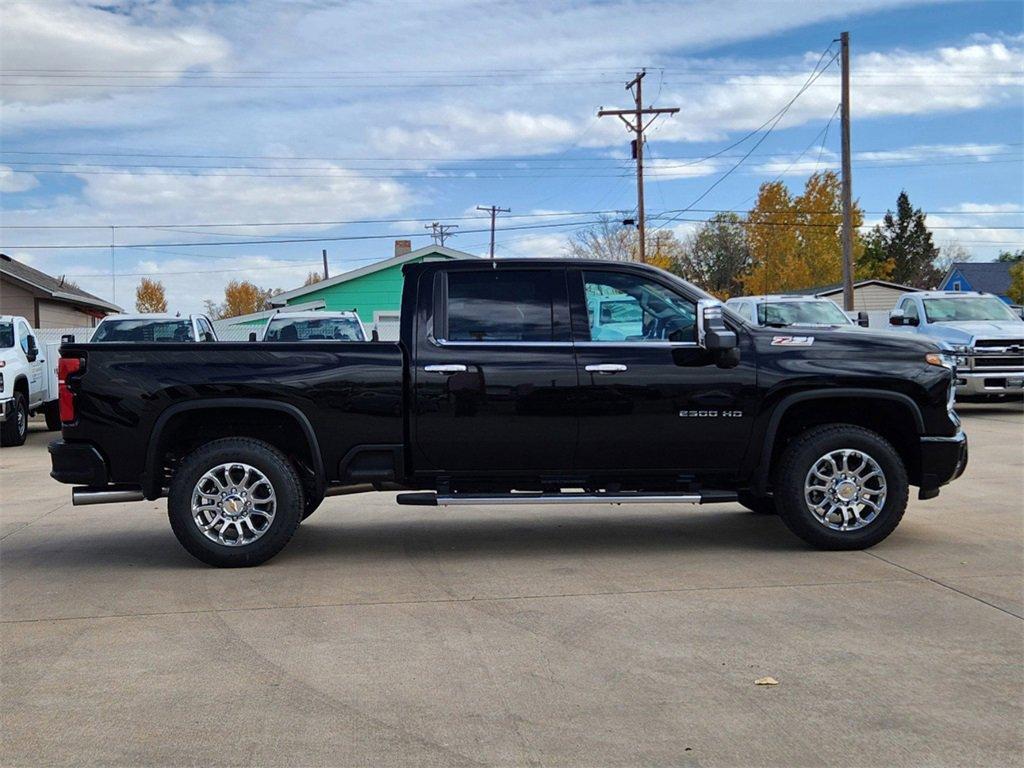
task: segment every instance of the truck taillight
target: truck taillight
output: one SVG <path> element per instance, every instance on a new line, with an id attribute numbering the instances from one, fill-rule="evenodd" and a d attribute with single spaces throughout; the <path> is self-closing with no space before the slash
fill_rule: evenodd
<path id="1" fill-rule="evenodd" d="M 67 383 L 68 376 L 78 372 L 82 369 L 84 361 L 80 358 L 60 358 L 58 365 L 58 378 L 59 412 L 61 423 L 75 422 L 76 418 L 76 413 L 74 393 L 68 388 Z"/>

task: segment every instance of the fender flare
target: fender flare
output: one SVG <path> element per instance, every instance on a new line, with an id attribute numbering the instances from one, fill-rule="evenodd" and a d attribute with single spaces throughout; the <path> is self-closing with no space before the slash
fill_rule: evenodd
<path id="1" fill-rule="evenodd" d="M 846 388 L 836 388 L 793 393 L 785 397 L 773 408 L 762 443 L 754 484 L 755 490 L 763 494 L 767 489 L 769 469 L 776 436 L 780 423 L 788 410 L 795 404 L 813 399 L 860 398 L 880 399 L 897 402 L 909 409 L 919 435 L 925 432 L 924 420 L 918 405 L 910 396 L 902 393 L 876 389 Z"/>
<path id="2" fill-rule="evenodd" d="M 162 489 L 156 486 L 156 477 L 157 447 L 167 423 L 174 417 L 185 412 L 215 408 L 247 408 L 277 411 L 288 415 L 297 422 L 306 438 L 313 460 L 318 492 L 322 494 L 326 487 L 326 471 L 318 440 L 309 419 L 299 408 L 291 404 L 252 398 L 204 398 L 175 404 L 164 410 L 155 422 L 148 442 L 142 486 L 146 499 L 154 499 L 159 497 Z"/>

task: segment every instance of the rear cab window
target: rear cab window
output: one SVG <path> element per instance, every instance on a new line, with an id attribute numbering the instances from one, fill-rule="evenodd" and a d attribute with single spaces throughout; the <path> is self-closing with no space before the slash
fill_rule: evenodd
<path id="1" fill-rule="evenodd" d="M 481 270 L 451 270 L 440 274 L 447 297 L 445 314 L 439 340 L 452 343 L 545 343 L 570 341 L 564 270 L 498 269 Z"/>

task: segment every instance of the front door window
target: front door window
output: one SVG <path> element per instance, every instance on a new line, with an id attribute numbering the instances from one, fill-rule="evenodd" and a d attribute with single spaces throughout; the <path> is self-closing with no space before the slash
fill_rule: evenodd
<path id="1" fill-rule="evenodd" d="M 696 305 L 652 280 L 627 273 L 588 271 L 583 273 L 584 290 L 591 342 L 661 342 L 696 343 Z"/>

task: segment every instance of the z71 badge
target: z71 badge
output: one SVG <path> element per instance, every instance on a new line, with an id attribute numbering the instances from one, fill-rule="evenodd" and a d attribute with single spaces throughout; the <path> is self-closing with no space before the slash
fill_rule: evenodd
<path id="1" fill-rule="evenodd" d="M 771 342 L 771 346 L 811 346 L 814 341 L 814 336 L 774 336 Z"/>

